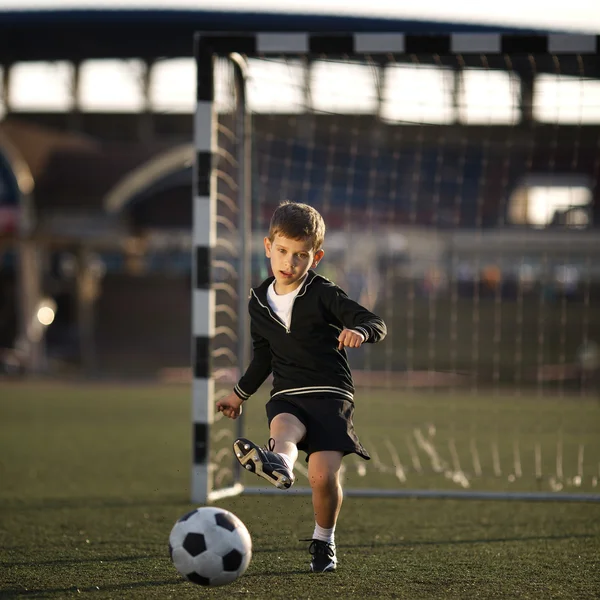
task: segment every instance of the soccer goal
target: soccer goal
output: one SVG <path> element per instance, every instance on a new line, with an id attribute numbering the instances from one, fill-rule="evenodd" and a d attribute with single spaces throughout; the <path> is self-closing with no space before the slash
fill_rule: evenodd
<path id="1" fill-rule="evenodd" d="M 385 319 L 390 333 L 384 342 L 349 353 L 356 381 L 356 428 L 373 460 L 347 459 L 344 465 L 345 494 L 369 495 L 600 500 L 600 235 L 600 55 L 596 36 L 471 34 L 415 36 L 398 33 L 317 34 L 305 33 L 262 33 L 229 35 L 197 34 L 198 99 L 195 120 L 196 163 L 194 188 L 193 383 L 194 458 L 191 495 L 194 502 L 211 501 L 230 494 L 280 491 L 258 487 L 234 462 L 230 444 L 239 433 L 267 441 L 265 406 L 269 384 L 246 404 L 244 418 L 233 423 L 213 413 L 215 399 L 228 392 L 251 357 L 246 304 L 250 287 L 269 275 L 261 244 L 273 209 L 284 199 L 309 203 L 322 212 L 328 228 L 324 259 L 317 270 Z M 297 484 L 288 493 L 307 493 L 306 468 L 297 465 Z"/>

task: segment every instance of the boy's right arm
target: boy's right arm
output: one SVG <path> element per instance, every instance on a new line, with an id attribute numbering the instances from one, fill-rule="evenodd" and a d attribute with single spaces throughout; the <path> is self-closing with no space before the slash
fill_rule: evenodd
<path id="1" fill-rule="evenodd" d="M 268 341 L 257 332 L 253 324 L 251 322 L 251 334 L 253 342 L 253 357 L 251 362 L 231 393 L 217 402 L 217 410 L 223 413 L 230 418 L 237 418 L 241 412 L 241 404 L 253 394 L 254 394 L 271 373 L 271 356 L 270 347 Z"/>
<path id="2" fill-rule="evenodd" d="M 253 345 L 253 356 L 251 361 L 244 374 L 240 379 L 234 389 L 234 393 L 244 401 L 254 394 L 270 374 L 272 369 L 271 358 L 271 354 L 269 342 L 258 332 L 252 321 L 250 328 Z"/>

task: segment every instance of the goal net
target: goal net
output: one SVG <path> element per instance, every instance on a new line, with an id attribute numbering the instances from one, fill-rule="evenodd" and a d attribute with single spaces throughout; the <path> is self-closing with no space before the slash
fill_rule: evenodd
<path id="1" fill-rule="evenodd" d="M 199 113 L 210 103 L 213 124 L 208 132 L 205 118 L 197 115 L 197 137 L 210 135 L 210 167 L 198 152 L 197 177 L 210 168 L 209 204 L 215 239 L 209 240 L 214 323 L 209 345 L 213 397 L 207 403 L 230 391 L 250 357 L 246 309 L 248 289 L 270 275 L 262 244 L 272 212 L 282 200 L 305 202 L 320 210 L 327 225 L 325 256 L 317 270 L 385 320 L 390 331 L 384 342 L 348 352 L 356 383 L 356 429 L 373 460 L 366 462 L 350 455 L 344 462 L 344 485 L 349 493 L 395 495 L 425 494 L 598 499 L 600 471 L 599 345 L 600 341 L 600 238 L 597 234 L 600 163 L 600 59 L 586 38 L 545 37 L 545 51 L 534 37 L 507 41 L 500 36 L 450 36 L 444 52 L 403 36 L 369 34 L 319 39 L 293 34 L 209 40 L 199 61 L 199 86 L 207 80 L 206 54 L 211 54 L 210 97 L 200 95 Z M 244 405 L 244 420 L 233 423 L 207 411 L 209 489 L 256 490 L 257 481 L 239 471 L 232 460 L 231 441 L 241 433 L 260 443 L 268 439 L 265 410 L 270 381 Z M 307 489 L 305 463 L 298 461 L 296 490 Z"/>

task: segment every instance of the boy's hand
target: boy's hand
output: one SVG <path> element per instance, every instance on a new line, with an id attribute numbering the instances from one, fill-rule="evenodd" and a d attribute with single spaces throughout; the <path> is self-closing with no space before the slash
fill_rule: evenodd
<path id="1" fill-rule="evenodd" d="M 338 350 L 345 348 L 343 347 L 358 348 L 361 346 L 365 339 L 363 335 L 359 332 L 355 330 L 347 329 L 343 329 L 338 338 L 339 343 Z"/>
<path id="2" fill-rule="evenodd" d="M 216 407 L 218 412 L 222 412 L 227 418 L 236 419 L 242 412 L 242 406 L 243 400 L 237 396 L 234 392 L 232 392 L 216 402 Z"/>

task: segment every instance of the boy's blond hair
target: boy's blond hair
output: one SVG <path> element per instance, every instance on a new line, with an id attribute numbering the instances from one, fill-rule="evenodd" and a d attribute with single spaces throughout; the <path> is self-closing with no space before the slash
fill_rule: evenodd
<path id="1" fill-rule="evenodd" d="M 270 221 L 269 236 L 270 241 L 273 242 L 275 235 L 279 234 L 287 238 L 296 240 L 307 239 L 311 241 L 312 248 L 315 252 L 321 249 L 324 241 L 325 233 L 326 229 L 324 221 L 320 213 L 315 209 L 307 204 L 283 201 L 274 212 Z"/>

